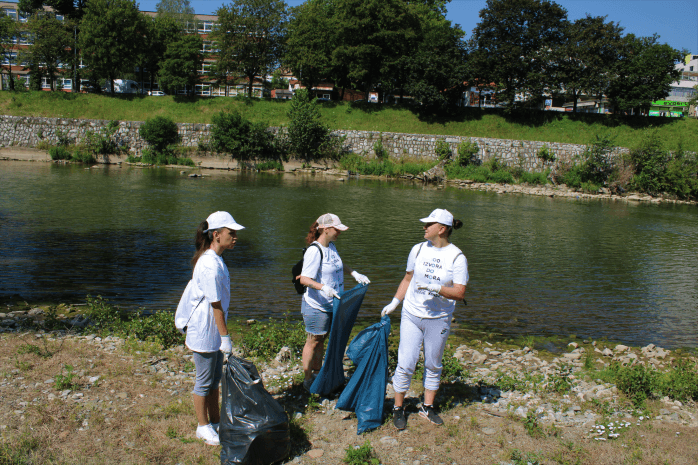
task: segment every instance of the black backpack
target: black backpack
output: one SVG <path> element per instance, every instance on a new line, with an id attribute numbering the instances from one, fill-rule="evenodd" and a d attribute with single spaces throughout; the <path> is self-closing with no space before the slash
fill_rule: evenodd
<path id="1" fill-rule="evenodd" d="M 297 293 L 299 294 L 303 294 L 306 288 L 300 282 L 299 277 L 302 271 L 304 261 L 304 257 L 292 267 L 292 281 Z M 321 257 L 321 264 L 324 258 L 322 250 L 320 246 L 313 242 L 310 246 L 315 246 L 319 250 Z M 307 248 L 303 248 L 303 254 L 306 252 Z"/>

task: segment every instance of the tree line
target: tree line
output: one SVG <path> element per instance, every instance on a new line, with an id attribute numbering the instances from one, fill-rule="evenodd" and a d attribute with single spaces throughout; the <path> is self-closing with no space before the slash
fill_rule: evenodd
<path id="1" fill-rule="evenodd" d="M 566 9 L 551 0 L 488 0 L 470 37 L 459 26 L 446 19 L 448 0 L 310 0 L 292 9 L 281 0 L 235 0 L 217 10 L 218 20 L 208 33 L 207 46 L 215 60 L 204 70 L 205 80 L 199 79 L 204 61 L 202 38 L 187 25 L 196 24 L 189 0 L 161 0 L 154 18 L 142 14 L 134 0 L 20 0 L 19 9 L 29 17 L 26 24 L 0 17 L 0 33 L 5 61 L 24 62 L 35 83 L 45 76 L 53 82 L 61 67 L 70 69 L 73 75 L 96 82 L 131 76 L 171 90 L 206 82 L 224 86 L 243 78 L 251 97 L 254 78 L 267 76 L 280 66 L 290 70 L 309 89 L 326 80 L 343 89 L 373 92 L 399 99 L 408 96 L 426 108 L 445 109 L 457 103 L 470 86 L 494 95 L 497 101 L 511 108 L 524 107 L 539 108 L 544 99 L 571 100 L 576 108 L 579 97 L 608 98 L 618 113 L 649 109 L 650 102 L 667 96 L 672 83 L 681 76 L 674 66 L 686 54 L 660 42 L 659 36 L 641 37 L 625 33 L 620 25 L 603 17 L 588 16 L 575 20 L 568 19 Z M 34 46 L 21 50 L 21 37 L 28 34 Z M 50 6 L 54 13 L 46 12 L 44 6 Z"/>

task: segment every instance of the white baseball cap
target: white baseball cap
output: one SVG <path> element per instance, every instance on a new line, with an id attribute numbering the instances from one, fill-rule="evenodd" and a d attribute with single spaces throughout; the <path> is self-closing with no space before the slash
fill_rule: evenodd
<path id="1" fill-rule="evenodd" d="M 222 211 L 218 211 L 213 213 L 207 218 L 208 228 L 205 232 L 225 227 L 234 230 L 241 230 L 245 227 L 237 223 L 234 219 L 228 212 Z"/>
<path id="2" fill-rule="evenodd" d="M 324 228 L 333 227 L 340 231 L 344 231 L 348 229 L 347 225 L 342 224 L 338 216 L 330 213 L 322 215 L 317 219 L 318 228 Z"/>
<path id="3" fill-rule="evenodd" d="M 439 223 L 451 227 L 453 226 L 453 215 L 448 211 L 444 209 L 436 209 L 427 217 L 419 220 L 425 223 Z"/>

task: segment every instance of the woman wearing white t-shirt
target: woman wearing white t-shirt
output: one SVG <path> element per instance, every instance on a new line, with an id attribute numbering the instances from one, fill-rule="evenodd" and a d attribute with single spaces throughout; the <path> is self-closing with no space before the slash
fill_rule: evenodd
<path id="1" fill-rule="evenodd" d="M 458 247 L 450 243 L 449 236 L 454 229 L 459 229 L 463 223 L 446 210 L 436 209 L 426 218 L 420 219 L 424 223 L 424 237 L 427 241 L 415 245 L 409 254 L 406 272 L 391 303 L 383 309 L 382 316 L 391 313 L 403 299 L 397 367 L 393 379 L 395 394 L 395 405 L 393 413 L 394 424 L 399 431 L 407 427 L 403 404 L 406 392 L 409 388 L 422 345 L 424 346 L 425 371 L 424 380 L 424 402 L 418 414 L 439 426 L 444 423 L 432 408 L 440 382 L 443 354 L 456 301 L 463 300 L 468 280 L 467 259 Z"/>
<path id="2" fill-rule="evenodd" d="M 311 226 L 306 239 L 308 246 L 304 255 L 303 267 L 300 276 L 300 283 L 307 288 L 302 299 L 301 311 L 306 327 L 307 337 L 302 356 L 302 360 L 305 378 L 304 387 L 309 390 L 315 375 L 321 368 L 324 349 L 324 342 L 331 326 L 333 299 L 339 298 L 344 289 L 344 270 L 349 271 L 356 281 L 362 284 L 370 284 L 368 278 L 344 265 L 334 244 L 341 232 L 348 229 L 335 214 L 328 213 L 321 216 Z"/>
<path id="3" fill-rule="evenodd" d="M 183 299 L 191 310 L 189 319 L 186 326 L 186 346 L 193 351 L 193 358 L 196 370 L 196 377 L 193 392 L 193 401 L 198 422 L 196 437 L 202 439 L 209 445 L 219 445 L 218 426 L 220 420 L 219 397 L 219 385 L 222 375 L 223 353 L 231 354 L 232 347 L 226 324 L 230 299 L 230 278 L 228 270 L 221 256 L 227 250 L 232 250 L 237 240 L 237 231 L 245 228 L 238 224 L 229 213 L 221 211 L 212 214 L 198 226 L 195 242 L 196 251 L 192 259 L 194 269 L 191 285 L 187 287 Z"/>

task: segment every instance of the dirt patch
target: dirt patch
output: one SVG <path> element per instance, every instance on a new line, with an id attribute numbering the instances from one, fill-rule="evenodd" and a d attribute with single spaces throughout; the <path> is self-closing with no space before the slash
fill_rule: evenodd
<path id="1" fill-rule="evenodd" d="M 0 413 L 0 463 L 102 463 L 219 464 L 220 447 L 209 447 L 194 439 L 196 424 L 190 396 L 194 376 L 189 352 L 180 347 L 161 352 L 146 343 L 91 336 L 75 336 L 26 332 L 1 335 L 0 349 L 0 399 L 4 407 Z M 282 367 L 277 363 L 258 363 L 266 385 L 282 403 L 292 419 L 293 452 L 287 463 L 341 464 L 348 448 L 361 446 L 368 440 L 381 464 L 389 464 L 594 463 L 603 464 L 636 463 L 697 464 L 696 427 L 655 413 L 667 406 L 658 401 L 649 402 L 650 419 L 617 411 L 595 414 L 596 420 L 571 422 L 541 421 L 533 425 L 515 413 L 516 396 L 508 397 L 510 407 L 503 411 L 484 394 L 483 388 L 467 382 L 444 386 L 439 396 L 444 426 L 434 426 L 418 415 L 419 387 L 415 382 L 407 403 L 408 427 L 401 433 L 394 428 L 389 415 L 380 428 L 358 437 L 355 414 L 334 409 L 335 399 L 310 398 L 301 387 L 297 360 Z M 620 421 L 630 424 L 614 439 L 596 440 L 594 425 Z M 550 395 L 539 402 L 565 407 L 571 396 Z M 678 411 L 693 415 L 695 409 L 685 407 Z M 590 405 L 582 404 L 582 410 L 592 409 Z M 582 412 L 569 414 L 579 419 Z M 385 409 L 391 408 L 389 397 Z"/>

